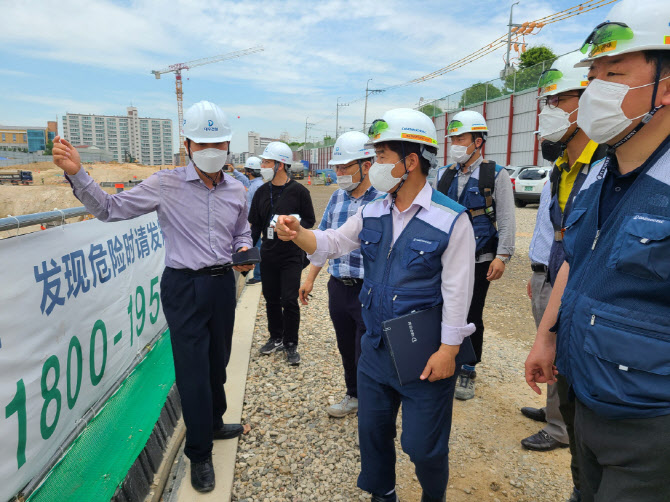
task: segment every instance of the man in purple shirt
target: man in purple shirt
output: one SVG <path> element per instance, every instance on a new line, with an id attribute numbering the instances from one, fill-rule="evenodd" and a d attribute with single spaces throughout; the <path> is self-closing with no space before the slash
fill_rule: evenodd
<path id="1" fill-rule="evenodd" d="M 165 242 L 165 268 L 161 282 L 161 298 L 170 331 L 176 377 L 186 428 L 185 454 L 191 460 L 191 483 L 196 490 L 204 492 L 214 490 L 215 482 L 211 455 L 214 439 L 229 439 L 239 436 L 245 429 L 239 424 L 224 424 L 222 418 L 227 406 L 224 386 L 230 353 L 235 313 L 235 289 L 233 269 L 242 272 L 251 270 L 253 265 L 232 267 L 232 252 L 246 250 L 253 245 L 247 217 L 246 189 L 223 170 L 232 133 L 226 115 L 217 105 L 203 101 L 192 106 L 184 115 L 183 131 L 186 138 L 185 145 L 191 161 L 187 166 L 157 172 L 131 190 L 109 195 L 82 169 L 79 155 L 72 145 L 59 137 L 54 138 L 53 158 L 56 165 L 64 170 L 76 196 L 96 218 L 106 222 L 130 219 L 153 211 L 157 212 Z"/>

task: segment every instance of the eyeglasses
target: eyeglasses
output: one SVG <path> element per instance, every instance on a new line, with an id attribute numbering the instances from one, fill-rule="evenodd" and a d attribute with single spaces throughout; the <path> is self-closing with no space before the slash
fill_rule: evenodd
<path id="1" fill-rule="evenodd" d="M 348 165 L 338 165 L 334 166 L 336 172 L 345 172 L 349 169 L 353 167 L 358 167 L 359 165 L 357 160 L 353 163 Z"/>
<path id="2" fill-rule="evenodd" d="M 368 136 L 373 139 L 375 139 L 385 130 L 389 128 L 388 123 L 382 119 L 376 119 L 371 125 L 368 131 Z"/>
<path id="3" fill-rule="evenodd" d="M 547 96 L 540 98 L 539 103 L 541 109 L 547 106 L 551 109 L 558 107 L 561 100 L 565 101 L 566 100 L 574 97 L 579 98 L 581 94 L 559 94 L 557 95 Z"/>
<path id="4" fill-rule="evenodd" d="M 585 40 L 580 50 L 584 54 L 588 53 L 588 57 L 592 57 L 615 49 L 618 41 L 633 39 L 634 34 L 631 28 L 624 23 L 607 21 L 598 25 Z"/>

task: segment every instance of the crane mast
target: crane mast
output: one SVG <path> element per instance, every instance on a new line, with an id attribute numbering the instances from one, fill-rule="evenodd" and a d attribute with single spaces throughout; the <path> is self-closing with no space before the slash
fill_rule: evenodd
<path id="1" fill-rule="evenodd" d="M 185 165 L 186 161 L 186 153 L 184 145 L 185 139 L 182 132 L 183 122 L 183 87 L 182 70 L 188 70 L 200 66 L 237 58 L 265 50 L 262 46 L 254 47 L 217 56 L 189 61 L 189 62 L 173 64 L 161 70 L 153 70 L 152 72 L 156 79 L 160 79 L 162 74 L 169 73 L 174 73 L 175 77 L 178 114 L 179 148 L 180 165 Z"/>

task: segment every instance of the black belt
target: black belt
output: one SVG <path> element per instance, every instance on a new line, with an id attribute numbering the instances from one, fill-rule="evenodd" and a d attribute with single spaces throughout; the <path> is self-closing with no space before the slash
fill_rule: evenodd
<path id="1" fill-rule="evenodd" d="M 203 275 L 216 276 L 220 276 L 224 275 L 230 271 L 232 267 L 232 264 L 226 264 L 224 265 L 218 265 L 202 268 L 203 269 L 194 270 L 186 268 L 182 269 L 174 269 L 176 270 L 190 275 L 194 275 L 198 276 Z"/>
<path id="2" fill-rule="evenodd" d="M 531 266 L 532 271 L 535 272 L 547 273 L 548 269 L 549 268 L 545 265 L 537 263 L 532 263 Z"/>
<path id="3" fill-rule="evenodd" d="M 332 275 L 333 278 L 347 286 L 355 286 L 363 283 L 363 279 L 353 278 L 348 277 L 346 278 L 340 278 L 333 276 Z"/>

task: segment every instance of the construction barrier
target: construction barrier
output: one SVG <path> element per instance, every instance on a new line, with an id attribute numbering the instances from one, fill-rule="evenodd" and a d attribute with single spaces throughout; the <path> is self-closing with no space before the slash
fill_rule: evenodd
<path id="1" fill-rule="evenodd" d="M 92 220 L 57 227 L 0 241 L 0 259 L 3 264 L 3 286 L 0 290 L 0 392 L 0 443 L 0 500 L 10 499 L 18 494 L 30 494 L 46 478 L 67 447 L 78 437 L 86 425 L 120 387 L 134 367 L 143 360 L 147 350 L 166 329 L 160 298 L 160 279 L 164 265 L 164 243 L 156 214 L 152 213 L 126 222 L 108 223 Z M 160 413 L 162 401 L 175 380 L 169 373 L 156 387 L 160 392 L 154 396 L 145 394 L 146 402 L 157 401 L 151 413 Z M 162 350 L 161 369 L 171 360 L 169 349 Z M 109 479 L 113 493 L 120 480 Z M 147 440 L 136 431 L 136 441 Z M 111 444 L 106 453 L 116 455 Z M 86 469 L 85 463 L 79 463 L 77 469 Z M 86 461 L 97 462 L 97 458 L 89 457 Z M 133 451 L 145 447 L 138 443 Z"/>

